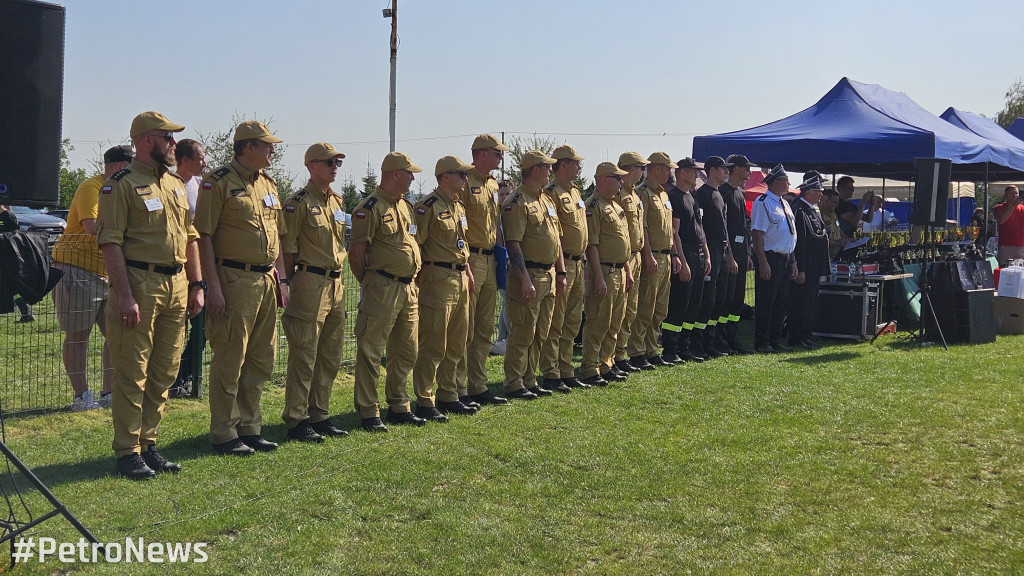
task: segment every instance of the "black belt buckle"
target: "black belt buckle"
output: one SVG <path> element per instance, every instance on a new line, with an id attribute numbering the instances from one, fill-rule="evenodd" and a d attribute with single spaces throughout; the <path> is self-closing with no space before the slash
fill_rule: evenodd
<path id="1" fill-rule="evenodd" d="M 612 271 L 623 268 L 625 263 L 609 263 L 601 262 L 601 266 L 606 266 Z"/>
<path id="2" fill-rule="evenodd" d="M 470 246 L 469 249 L 471 253 L 480 254 L 487 256 L 493 255 L 495 250 L 491 249 L 483 249 L 475 247 Z"/>
<path id="3" fill-rule="evenodd" d="M 337 279 L 341 276 L 342 272 L 341 270 L 329 270 L 319 267 L 301 264 L 297 267 L 300 271 L 304 271 L 319 275 L 333 279 Z"/>
<path id="4" fill-rule="evenodd" d="M 577 262 L 581 261 L 583 256 L 581 255 L 572 256 L 568 254 L 563 252 L 563 257 L 572 261 Z"/>
<path id="5" fill-rule="evenodd" d="M 550 270 L 553 264 L 545 264 L 526 260 L 524 263 L 526 268 L 539 269 Z"/>
<path id="6" fill-rule="evenodd" d="M 219 264 L 225 267 L 246 271 L 249 271 L 261 273 L 265 273 L 269 272 L 273 269 L 273 265 L 261 265 L 249 264 L 227 259 L 218 259 Z"/>
<path id="7" fill-rule="evenodd" d="M 671 249 L 666 249 L 664 250 L 659 250 L 658 253 L 661 254 L 670 254 L 672 253 Z"/>
<path id="8" fill-rule="evenodd" d="M 413 280 L 413 277 L 398 277 L 392 274 L 386 272 L 382 270 L 375 270 L 378 274 L 388 279 L 398 281 L 405 284 L 411 284 Z"/>
<path id="9" fill-rule="evenodd" d="M 130 267 L 143 270 L 159 273 L 164 275 L 173 276 L 181 272 L 184 269 L 182 265 L 171 266 L 152 264 L 140 261 L 126 259 L 125 264 Z"/>

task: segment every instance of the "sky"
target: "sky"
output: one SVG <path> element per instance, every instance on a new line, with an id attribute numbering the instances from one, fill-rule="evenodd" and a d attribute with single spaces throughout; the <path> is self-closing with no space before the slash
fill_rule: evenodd
<path id="1" fill-rule="evenodd" d="M 595 167 L 627 150 L 668 152 L 675 159 L 691 154 L 693 137 L 758 126 L 806 109 L 844 77 L 902 92 L 936 115 L 951 106 L 991 117 L 1003 108 L 1007 88 L 1024 73 L 1019 44 L 1005 23 L 1024 21 L 1024 1 L 980 0 L 969 2 L 898 0 L 845 2 L 798 0 L 771 3 L 743 0 L 707 4 L 680 1 L 526 0 L 481 2 L 469 0 L 398 0 L 399 46 L 397 64 L 397 147 L 425 169 L 427 192 L 435 160 L 450 153 L 469 161 L 472 138 L 481 132 L 524 138 L 535 136 L 571 145 L 586 158 L 582 175 L 592 178 Z M 232 115 L 271 121 L 271 129 L 285 141 L 284 168 L 300 187 L 307 179 L 302 157 L 310 144 L 326 140 L 348 156 L 338 178 L 359 181 L 369 167 L 376 171 L 389 148 L 389 20 L 381 15 L 392 0 L 176 0 L 170 3 L 133 0 L 66 0 L 66 27 L 63 136 L 72 140 L 71 167 L 91 169 L 106 147 L 127 141 L 132 117 L 152 109 L 187 127 L 182 138 L 232 129 Z"/>

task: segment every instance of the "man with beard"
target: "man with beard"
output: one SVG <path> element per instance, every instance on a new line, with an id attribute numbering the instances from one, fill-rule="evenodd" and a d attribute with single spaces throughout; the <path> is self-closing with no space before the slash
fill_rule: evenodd
<path id="1" fill-rule="evenodd" d="M 725 324 L 725 314 L 726 296 L 729 291 L 728 277 L 737 273 L 738 267 L 733 257 L 728 235 L 726 207 L 718 188 L 727 179 L 729 166 L 720 156 L 711 156 L 703 163 L 708 180 L 694 194 L 702 215 L 702 222 L 708 248 L 710 252 L 711 270 L 702 292 L 701 311 L 697 327 L 702 329 L 703 351 L 707 357 L 719 357 L 728 355 L 728 351 L 721 346 L 718 339 L 718 324 Z"/>
<path id="2" fill-rule="evenodd" d="M 328 143 L 315 143 L 306 150 L 304 161 L 310 176 L 308 184 L 285 202 L 284 215 L 287 231 L 280 239 L 286 276 L 280 282 L 287 287 L 290 297 L 281 321 L 289 346 L 285 392 L 285 407 L 282 415 L 289 439 L 306 442 L 322 442 L 325 436 L 344 436 L 348 433 L 339 429 L 328 420 L 331 391 L 341 363 L 346 318 L 342 269 L 346 254 L 345 243 L 346 221 L 344 200 L 330 188 L 345 156 Z"/>
<path id="3" fill-rule="evenodd" d="M 681 266 L 680 256 L 673 251 L 673 240 L 671 206 L 664 187 L 673 169 L 678 167 L 665 152 L 654 152 L 648 158 L 647 174 L 637 191 L 643 203 L 644 217 L 644 242 L 638 298 L 638 308 L 635 326 L 628 345 L 629 361 L 637 368 L 652 370 L 657 366 L 672 366 L 658 354 L 657 344 L 659 327 L 667 314 L 670 288 L 670 275 L 678 272 Z"/>
<path id="4" fill-rule="evenodd" d="M 275 181 L 263 170 L 271 165 L 275 144 L 283 142 L 258 121 L 245 121 L 234 132 L 234 159 L 227 165 L 216 169 L 204 179 L 197 202 L 196 227 L 200 234 L 200 250 L 204 273 L 209 286 L 206 319 L 206 332 L 212 352 L 208 389 L 211 415 L 210 438 L 213 449 L 220 454 L 244 456 L 258 451 L 267 452 L 277 448 L 277 444 L 261 437 L 262 419 L 260 401 L 264 385 L 270 378 L 274 364 L 277 336 L 277 279 L 288 279 L 280 252 L 280 236 L 287 233 Z M 281 284 L 282 298 L 287 306 L 287 286 Z"/>
<path id="5" fill-rule="evenodd" d="M 742 345 L 737 338 L 737 331 L 745 301 L 747 272 L 753 268 L 749 247 L 749 217 L 746 210 L 746 199 L 744 185 L 751 172 L 751 165 L 746 156 L 735 154 L 725 158 L 729 173 L 728 180 L 719 186 L 719 191 L 726 206 L 727 230 L 733 258 L 737 266 L 737 273 L 728 276 L 728 286 L 725 292 L 725 301 L 722 308 L 727 321 L 724 326 L 719 326 L 719 341 L 722 346 L 737 354 L 748 354 L 752 352 Z"/>
<path id="6" fill-rule="evenodd" d="M 566 275 L 566 292 L 554 301 L 551 328 L 546 341 L 541 345 L 540 368 L 543 379 L 541 386 L 545 389 L 565 393 L 570 392 L 570 387 L 579 387 L 581 382 L 574 376 L 573 361 L 574 340 L 579 332 L 582 321 L 584 286 L 583 256 L 587 246 L 587 218 L 584 204 L 580 192 L 573 182 L 580 173 L 583 159 L 571 146 L 563 145 L 553 151 L 552 158 L 556 160 L 553 170 L 553 182 L 545 187 L 545 192 L 556 206 L 561 232 L 561 243 Z"/>
<path id="7" fill-rule="evenodd" d="M 796 246 L 793 253 L 797 269 L 797 273 L 790 288 L 790 295 L 788 319 L 789 342 L 790 346 L 811 349 L 815 347 L 811 339 L 812 324 L 821 276 L 829 274 L 830 262 L 828 250 L 829 239 L 817 205 L 822 197 L 823 188 L 820 178 L 815 174 L 800 184 L 801 196 L 792 204 L 797 236 Z"/>
<path id="8" fill-rule="evenodd" d="M 632 332 L 632 325 L 637 315 L 639 290 L 636 286 L 639 281 L 641 270 L 641 253 L 644 243 L 642 202 L 633 189 L 643 177 L 645 166 L 650 163 L 636 152 L 626 152 L 619 156 L 618 167 L 628 173 L 622 176 L 621 186 L 615 200 L 625 213 L 630 239 L 630 250 L 629 267 L 633 288 L 627 290 L 624 317 L 616 337 L 615 363 L 614 367 L 622 374 L 641 370 L 630 363 L 626 351 L 626 347 Z"/>
<path id="9" fill-rule="evenodd" d="M 699 314 L 705 277 L 712 268 L 698 205 L 692 194 L 696 182 L 699 165 L 689 156 L 677 162 L 678 167 L 675 171 L 676 184 L 668 193 L 671 202 L 675 248 L 676 253 L 681 255 L 681 265 L 678 273 L 672 275 L 668 314 L 662 324 L 663 357 L 672 362 L 702 362 L 707 358 L 700 354 L 701 344 L 698 333 L 693 332 Z"/>
<path id="10" fill-rule="evenodd" d="M 490 350 L 497 296 L 496 264 L 494 251 L 497 241 L 500 202 L 498 196 L 499 184 L 490 174 L 499 167 L 507 147 L 490 134 L 482 134 L 476 137 L 472 145 L 472 163 L 475 169 L 468 174 L 465 192 L 462 196 L 465 206 L 468 225 L 465 232 L 470 254 L 468 264 L 474 273 L 474 286 L 469 295 L 469 324 L 466 351 L 458 366 L 456 375 L 459 388 L 459 401 L 474 409 L 486 404 L 499 405 L 508 404 L 508 399 L 493 395 L 487 387 L 488 378 L 485 365 Z"/>
<path id="11" fill-rule="evenodd" d="M 179 472 L 181 466 L 164 458 L 156 449 L 157 434 L 169 388 L 174 381 L 181 352 L 186 316 L 194 317 L 203 307 L 204 297 L 197 242 L 198 235 L 192 224 L 183 181 L 166 170 L 174 165 L 175 133 L 185 129 L 157 112 L 144 112 L 134 118 L 129 132 L 137 153 L 129 168 L 116 173 L 101 187 L 96 225 L 97 242 L 102 252 L 110 286 L 106 322 L 114 372 L 112 411 L 116 468 L 119 475 L 135 480 L 151 479 L 158 472 Z"/>

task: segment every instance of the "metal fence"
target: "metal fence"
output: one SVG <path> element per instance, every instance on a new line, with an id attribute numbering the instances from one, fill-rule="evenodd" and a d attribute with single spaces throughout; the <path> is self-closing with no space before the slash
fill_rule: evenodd
<path id="1" fill-rule="evenodd" d="M 59 325 L 51 293 L 40 302 L 32 306 L 32 321 L 24 323 L 19 310 L 0 316 L 0 338 L 3 348 L 3 360 L 0 364 L 0 408 L 7 414 L 30 411 L 39 411 L 68 408 L 73 398 L 72 388 L 62 360 L 62 347 L 65 336 Z M 354 327 L 359 297 L 359 286 L 346 265 L 343 279 L 346 287 L 345 304 L 347 315 L 343 356 L 343 370 L 351 370 L 355 357 Z M 98 328 L 94 327 L 89 338 L 85 372 L 89 387 L 98 399 L 102 378 L 101 353 L 103 338 Z M 271 385 L 283 385 L 288 353 L 287 341 L 281 328 L 279 310 L 277 355 Z M 208 373 L 210 354 L 208 344 L 203 350 L 201 364 L 201 382 L 205 384 Z M 746 302 L 753 304 L 753 275 L 748 273 Z"/>

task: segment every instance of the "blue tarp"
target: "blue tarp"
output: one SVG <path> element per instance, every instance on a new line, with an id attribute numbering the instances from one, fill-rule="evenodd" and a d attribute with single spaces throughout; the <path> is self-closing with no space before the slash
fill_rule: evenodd
<path id="1" fill-rule="evenodd" d="M 948 123 L 921 107 L 904 94 L 844 78 L 813 106 L 786 118 L 758 127 L 723 134 L 694 137 L 693 156 L 699 160 L 712 155 L 744 154 L 753 162 L 765 167 L 783 162 L 788 170 L 801 171 L 813 168 L 826 172 L 911 180 L 915 173 L 914 158 L 950 158 L 953 162 L 954 179 L 963 180 L 981 180 L 985 178 L 987 164 L 993 178 L 1019 178 L 1024 170 L 1024 161 L 1019 161 L 1005 147 Z"/>
<path id="2" fill-rule="evenodd" d="M 1021 140 L 1024 141 L 1024 118 L 1017 118 L 1006 130 L 1012 135 Z"/>

